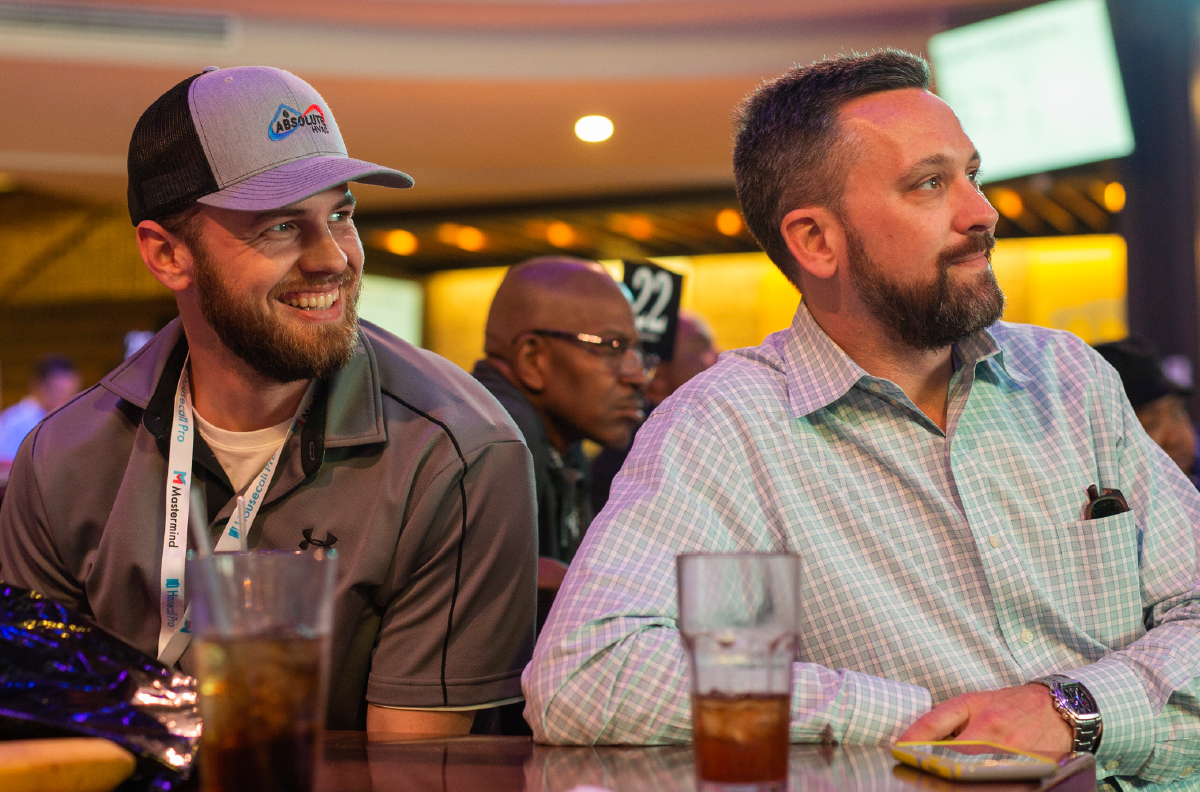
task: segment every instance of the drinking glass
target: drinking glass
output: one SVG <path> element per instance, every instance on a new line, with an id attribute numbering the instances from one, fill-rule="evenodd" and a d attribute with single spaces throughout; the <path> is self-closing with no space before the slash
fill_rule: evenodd
<path id="1" fill-rule="evenodd" d="M 680 632 L 688 656 L 691 675 L 695 764 L 701 790 L 783 790 L 787 780 L 792 670 L 798 646 L 799 590 L 799 557 L 791 554 L 690 554 L 677 557 Z"/>
<path id="2" fill-rule="evenodd" d="M 329 669 L 329 646 L 337 552 L 320 550 L 315 553 L 281 551 L 222 553 L 186 562 L 200 691 L 199 707 L 204 724 L 198 758 L 203 792 L 270 792 L 288 790 L 311 791 L 324 728 Z"/>

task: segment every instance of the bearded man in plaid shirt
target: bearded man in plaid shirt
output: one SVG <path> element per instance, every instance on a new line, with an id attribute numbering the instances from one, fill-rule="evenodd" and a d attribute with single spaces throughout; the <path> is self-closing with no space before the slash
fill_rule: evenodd
<path id="1" fill-rule="evenodd" d="M 1025 749 L 1093 751 L 1105 783 L 1134 789 L 1149 783 L 1189 789 L 1200 754 L 1200 575 L 1200 495 L 1141 428 L 1110 365 L 1069 333 L 1000 322 L 1004 301 L 989 264 L 997 215 L 979 188 L 980 157 L 951 109 L 928 90 L 931 76 L 923 59 L 887 50 L 796 68 L 753 93 L 743 105 L 733 163 L 743 215 L 764 250 L 804 295 L 792 325 L 753 348 L 734 350 L 660 406 L 644 425 L 608 502 L 581 546 L 523 680 L 527 717 L 538 740 L 556 743 L 664 743 L 690 740 L 689 676 L 676 625 L 675 555 L 698 552 L 794 552 L 801 556 L 805 631 L 794 671 L 791 738 L 798 742 L 886 743 L 903 740 L 980 739 Z"/>

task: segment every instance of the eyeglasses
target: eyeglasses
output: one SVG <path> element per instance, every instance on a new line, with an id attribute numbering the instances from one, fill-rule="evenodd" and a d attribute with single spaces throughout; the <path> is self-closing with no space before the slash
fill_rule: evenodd
<path id="1" fill-rule="evenodd" d="M 639 342 L 617 337 L 604 338 L 593 334 L 579 333 L 549 329 L 535 329 L 528 332 L 536 335 L 560 339 L 580 345 L 589 351 L 604 358 L 615 372 L 619 372 L 627 354 L 631 352 L 647 379 L 651 378 L 660 362 L 656 355 L 645 353 L 642 349 Z"/>
<path id="2" fill-rule="evenodd" d="M 1130 511 L 1130 508 L 1120 490 L 1107 488 L 1099 491 L 1096 484 L 1089 484 L 1087 491 L 1089 500 L 1084 509 L 1083 516 L 1085 520 L 1104 518 Z"/>

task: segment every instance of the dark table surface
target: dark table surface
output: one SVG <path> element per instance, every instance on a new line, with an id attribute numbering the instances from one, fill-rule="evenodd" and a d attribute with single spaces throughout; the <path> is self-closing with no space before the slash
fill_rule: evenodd
<path id="1" fill-rule="evenodd" d="M 540 746 L 523 737 L 465 737 L 432 741 L 396 740 L 367 741 L 363 732 L 328 732 L 317 787 L 320 792 L 446 792 L 488 790 L 499 792 L 565 792 L 583 784 L 619 792 L 654 790 L 689 792 L 696 790 L 691 746 L 573 748 Z M 1089 754 L 1077 755 L 1046 783 L 951 783 L 897 764 L 886 747 L 829 747 L 793 744 L 790 756 L 789 789 L 800 792 L 910 792 L 914 790 L 989 792 L 1093 792 L 1096 788 L 1094 760 Z"/>

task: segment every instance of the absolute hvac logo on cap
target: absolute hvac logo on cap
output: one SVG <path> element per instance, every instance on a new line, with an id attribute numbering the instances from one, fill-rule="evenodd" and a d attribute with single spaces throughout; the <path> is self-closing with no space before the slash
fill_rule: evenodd
<path id="1" fill-rule="evenodd" d="M 329 134 L 324 113 L 320 106 L 314 103 L 301 113 L 285 104 L 280 104 L 268 127 L 268 135 L 271 140 L 276 141 L 283 140 L 302 127 L 307 125 L 312 131 Z"/>
<path id="2" fill-rule="evenodd" d="M 138 121 L 130 141 L 128 198 L 132 223 L 163 218 L 196 202 L 231 210 L 260 212 L 284 207 L 350 181 L 396 188 L 411 187 L 413 179 L 400 171 L 349 157 L 332 109 L 313 87 L 291 73 L 274 68 L 253 66 L 206 70 L 175 85 L 150 106 Z"/>

